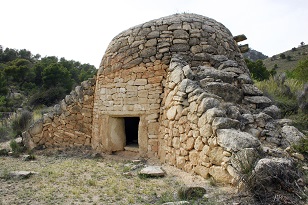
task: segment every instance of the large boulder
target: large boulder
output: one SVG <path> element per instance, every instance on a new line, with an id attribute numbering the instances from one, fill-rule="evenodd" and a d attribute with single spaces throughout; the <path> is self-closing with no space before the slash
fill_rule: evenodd
<path id="1" fill-rule="evenodd" d="M 245 148 L 255 148 L 260 146 L 260 141 L 247 132 L 242 132 L 238 130 L 232 129 L 219 129 L 215 132 L 217 132 L 217 143 L 228 150 L 231 150 L 236 152 Z"/>
<path id="2" fill-rule="evenodd" d="M 293 126 L 286 125 L 284 126 L 283 126 L 281 131 L 282 139 L 282 146 L 285 147 L 289 146 L 293 144 L 297 144 L 301 139 L 305 137 L 305 135 L 298 130 L 298 129 Z"/>
<path id="3" fill-rule="evenodd" d="M 205 91 L 212 93 L 219 96 L 228 102 L 239 102 L 242 98 L 242 93 L 240 89 L 239 89 L 235 86 L 228 83 L 216 82 L 210 82 L 212 83 L 208 83 L 203 87 Z"/>
<path id="4" fill-rule="evenodd" d="M 233 168 L 234 168 L 241 174 L 249 174 L 253 169 L 255 163 L 260 157 L 261 156 L 260 151 L 254 148 L 246 148 L 241 150 L 236 153 L 233 153 L 230 161 Z"/>

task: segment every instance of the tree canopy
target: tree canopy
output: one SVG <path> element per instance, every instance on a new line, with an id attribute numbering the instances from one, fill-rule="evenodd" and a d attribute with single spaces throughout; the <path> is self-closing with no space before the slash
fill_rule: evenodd
<path id="1" fill-rule="evenodd" d="M 258 81 L 260 81 L 264 80 L 269 79 L 270 75 L 274 75 L 275 73 L 275 71 L 274 70 L 270 71 L 267 70 L 262 60 L 252 61 L 248 60 L 250 59 L 245 59 L 247 66 L 251 74 L 252 78 Z"/>
<path id="2" fill-rule="evenodd" d="M 4 103 L 7 107 L 13 104 L 19 104 L 11 99 L 11 95 L 14 93 L 21 93 L 31 100 L 28 102 L 37 102 L 33 104 L 43 103 L 44 104 L 48 104 L 55 103 L 55 101 L 61 99 L 72 90 L 73 87 L 79 84 L 83 81 L 95 75 L 97 70 L 93 65 L 87 64 L 81 64 L 80 62 L 72 60 L 67 60 L 64 58 L 59 58 L 55 56 L 48 56 L 42 57 L 38 54 L 34 55 L 29 51 L 25 49 L 20 50 L 9 48 L 3 48 L 0 44 L 0 97 L 1 101 L 0 106 L 0 113 Z M 46 93 L 49 93 L 47 97 Z"/>
<path id="3" fill-rule="evenodd" d="M 299 61 L 296 67 L 291 71 L 287 72 L 287 76 L 291 78 L 293 78 L 304 82 L 308 82 L 308 58 L 304 59 L 306 60 Z"/>

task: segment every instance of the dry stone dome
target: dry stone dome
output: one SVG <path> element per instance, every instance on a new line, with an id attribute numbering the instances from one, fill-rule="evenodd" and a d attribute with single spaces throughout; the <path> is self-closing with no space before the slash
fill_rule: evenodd
<path id="1" fill-rule="evenodd" d="M 254 84 L 236 42 L 228 29 L 213 19 L 194 14 L 176 14 L 145 23 L 131 28 L 117 35 L 110 43 L 103 58 L 96 78 L 84 82 L 73 90 L 60 104 L 55 106 L 53 112 L 47 114 L 22 135 L 28 147 L 44 146 L 48 147 L 59 146 L 65 147 L 88 146 L 99 152 L 110 153 L 123 150 L 138 152 L 141 157 L 158 157 L 163 163 L 167 163 L 189 172 L 198 174 L 206 178 L 211 176 L 219 182 L 234 183 L 242 169 L 253 165 L 261 156 L 265 149 L 269 154 L 272 147 L 285 147 L 290 145 L 290 139 L 299 139 L 304 136 L 285 121 L 278 120 L 279 110 Z M 286 137 L 286 133 L 292 133 L 292 137 Z"/>
<path id="2" fill-rule="evenodd" d="M 246 71 L 244 63 L 242 61 L 242 57 L 230 31 L 222 24 L 210 18 L 194 14 L 176 14 L 148 22 L 131 28 L 121 33 L 114 38 L 109 45 L 103 58 L 100 67 L 100 74 L 103 70 L 109 72 L 121 69 L 128 69 L 139 65 L 154 62 L 158 60 L 164 64 L 169 65 L 171 59 L 174 54 L 181 54 L 191 66 L 196 66 L 203 65 L 210 60 L 211 55 L 224 55 L 227 59 L 235 61 L 240 65 L 239 67 L 244 71 Z"/>

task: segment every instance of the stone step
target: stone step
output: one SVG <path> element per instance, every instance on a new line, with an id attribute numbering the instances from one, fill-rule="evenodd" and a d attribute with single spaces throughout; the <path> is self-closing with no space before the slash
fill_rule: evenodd
<path id="1" fill-rule="evenodd" d="M 129 146 L 125 146 L 124 149 L 126 151 L 137 152 L 138 154 L 139 150 L 139 146 L 137 145 L 127 145 Z"/>

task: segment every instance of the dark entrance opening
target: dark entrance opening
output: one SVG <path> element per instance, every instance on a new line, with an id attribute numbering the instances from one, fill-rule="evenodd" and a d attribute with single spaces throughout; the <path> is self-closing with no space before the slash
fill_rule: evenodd
<path id="1" fill-rule="evenodd" d="M 140 118 L 138 117 L 126 117 L 124 118 L 125 124 L 125 128 L 126 142 L 126 146 L 138 146 L 138 130 Z"/>

